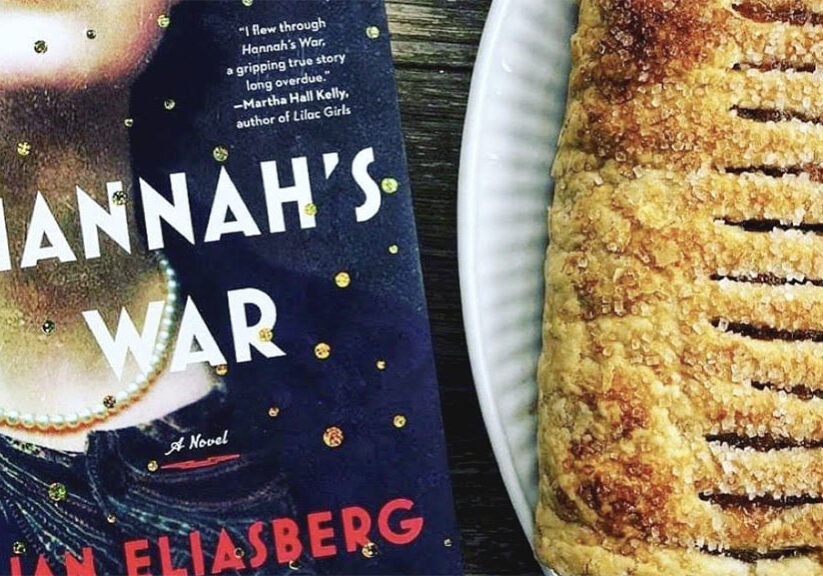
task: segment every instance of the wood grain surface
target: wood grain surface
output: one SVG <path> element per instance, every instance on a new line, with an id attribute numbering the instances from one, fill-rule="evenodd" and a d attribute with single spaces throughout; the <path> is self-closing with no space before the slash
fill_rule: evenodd
<path id="1" fill-rule="evenodd" d="M 456 505 L 467 574 L 540 574 L 539 569 L 504 488 L 485 430 L 474 390 L 463 330 L 457 267 L 457 182 L 462 128 L 474 60 L 491 0 L 387 0 L 401 109 L 421 247 L 424 277 L 432 326 Z"/>

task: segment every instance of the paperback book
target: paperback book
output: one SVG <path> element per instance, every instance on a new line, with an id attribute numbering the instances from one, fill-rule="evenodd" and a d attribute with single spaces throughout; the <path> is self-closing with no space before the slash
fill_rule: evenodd
<path id="1" fill-rule="evenodd" d="M 0 573 L 36 576 L 262 574 L 456 574 L 461 568 L 432 352 L 383 0 L 133 0 L 50 2 L 7 0 L 0 5 L 0 513 Z"/>

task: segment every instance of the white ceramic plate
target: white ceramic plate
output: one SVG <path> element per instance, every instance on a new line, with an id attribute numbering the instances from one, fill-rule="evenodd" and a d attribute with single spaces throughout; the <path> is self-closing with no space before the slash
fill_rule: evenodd
<path id="1" fill-rule="evenodd" d="M 537 499 L 536 434 L 536 365 L 540 349 L 544 258 L 547 242 L 547 212 L 552 186 L 550 171 L 564 112 L 570 54 L 569 41 L 576 19 L 576 2 L 569 0 L 494 0 L 475 69 L 463 141 L 459 189 L 459 259 L 464 318 L 475 384 L 497 462 L 522 527 L 531 542 L 534 512 Z"/>

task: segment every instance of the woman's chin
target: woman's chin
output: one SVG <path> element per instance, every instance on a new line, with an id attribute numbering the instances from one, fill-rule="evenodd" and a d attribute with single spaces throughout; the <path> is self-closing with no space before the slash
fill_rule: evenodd
<path id="1" fill-rule="evenodd" d="M 5 62 L 0 57 L 0 92 L 7 92 L 25 91 L 33 89 L 47 90 L 57 92 L 71 92 L 97 86 L 109 86 L 113 88 L 121 87 L 128 84 L 133 74 L 130 70 L 100 67 L 96 73 L 90 74 L 86 69 L 76 66 L 72 66 L 73 62 L 67 59 L 63 61 L 55 61 L 53 65 L 24 68 L 17 62 L 9 63 Z"/>

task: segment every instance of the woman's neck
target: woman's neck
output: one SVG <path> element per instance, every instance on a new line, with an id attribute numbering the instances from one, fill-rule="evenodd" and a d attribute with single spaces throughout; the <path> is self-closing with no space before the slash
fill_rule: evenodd
<path id="1" fill-rule="evenodd" d="M 157 270 L 135 227 L 128 129 L 123 122 L 128 114 L 128 90 L 119 88 L 105 89 L 96 88 L 78 92 L 57 93 L 40 90 L 0 95 L 0 144 L 0 183 L 12 261 L 12 271 L 0 273 L 0 299 L 11 288 L 15 306 L 35 313 L 43 311 L 55 299 L 66 313 L 88 306 L 95 295 L 111 298 L 108 288 L 115 285 L 128 291 L 148 270 Z M 126 208 L 130 226 L 131 255 L 108 239 L 101 240 L 101 258 L 87 261 L 83 258 L 82 231 L 77 212 L 76 189 L 80 188 L 102 206 L 108 208 L 107 182 L 120 181 L 128 197 Z M 35 267 L 21 270 L 19 266 L 37 193 L 42 194 L 77 258 L 76 262 L 62 263 L 54 259 L 39 261 Z M 36 288 L 31 298 L 20 300 L 16 288 L 23 282 L 27 289 Z M 23 155 L 18 149 L 18 145 L 25 146 Z"/>
<path id="2" fill-rule="evenodd" d="M 13 269 L 0 273 L 0 407 L 21 412 L 54 413 L 76 412 L 125 387 L 139 371 L 131 358 L 119 382 L 81 315 L 86 310 L 98 310 L 112 333 L 116 329 L 121 310 L 125 308 L 140 331 L 149 302 L 166 299 L 163 277 L 154 258 L 146 249 L 135 227 L 128 130 L 124 122 L 128 115 L 128 89 L 93 89 L 70 93 L 34 91 L 0 95 L 0 197 L 3 201 Z M 84 259 L 81 225 L 77 216 L 76 187 L 81 189 L 108 210 L 107 182 L 120 181 L 127 198 L 131 254 L 109 239 L 101 238 L 101 258 Z M 19 266 L 37 192 L 44 198 L 78 260 L 71 262 L 41 260 L 33 267 L 23 268 Z M 18 142 L 30 145 L 28 155 L 17 152 Z M 48 320 L 54 323 L 55 329 L 47 334 L 42 325 Z"/>

